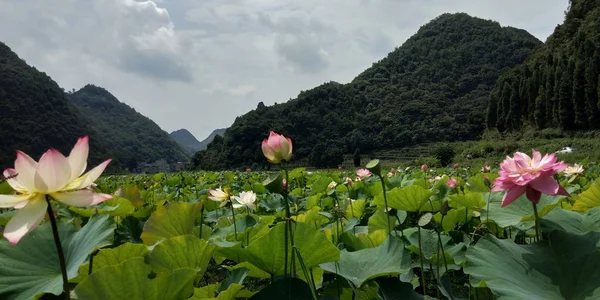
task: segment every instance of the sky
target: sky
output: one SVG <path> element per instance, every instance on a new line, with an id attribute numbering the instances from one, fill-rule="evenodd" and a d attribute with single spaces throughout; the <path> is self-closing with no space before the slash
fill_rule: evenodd
<path id="1" fill-rule="evenodd" d="M 230 126 L 237 117 L 255 108 L 260 101 L 267 105 L 284 102 L 297 96 L 300 92 L 330 81 L 345 83 L 401 45 L 423 25 L 443 13 L 465 12 L 473 16 L 498 21 L 501 25 L 523 28 L 544 42 L 563 18 L 569 0 L 238 0 L 4 0 L 0 0 L 0 39 L 29 64 L 46 73 L 67 90 L 78 89 L 89 83 L 105 88 L 120 100 L 154 121 L 167 133 L 185 127 L 201 141 L 215 129 Z"/>

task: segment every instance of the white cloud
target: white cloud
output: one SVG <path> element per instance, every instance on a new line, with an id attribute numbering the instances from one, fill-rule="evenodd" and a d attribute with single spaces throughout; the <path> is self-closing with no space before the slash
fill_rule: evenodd
<path id="1" fill-rule="evenodd" d="M 562 20 L 568 0 L 454 0 L 306 0 L 302 1 L 282 0 L 189 0 L 167 1 L 107 0 L 0 0 L 0 38 L 29 63 L 46 72 L 62 86 L 69 89 L 92 83 L 106 88 L 121 100 L 155 121 L 167 131 L 186 127 L 201 140 L 214 129 L 229 126 L 235 117 L 255 108 L 259 101 L 269 104 L 286 101 L 299 93 L 327 81 L 347 82 L 402 43 L 428 21 L 445 12 L 465 12 L 471 15 L 498 21 L 502 24 L 526 29 L 543 41 Z"/>

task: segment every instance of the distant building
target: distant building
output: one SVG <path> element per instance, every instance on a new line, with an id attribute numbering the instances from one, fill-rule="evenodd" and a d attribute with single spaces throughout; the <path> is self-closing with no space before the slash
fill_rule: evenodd
<path id="1" fill-rule="evenodd" d="M 191 165 L 191 162 L 176 162 L 174 166 L 174 171 L 177 172 L 184 171 L 188 169 Z"/>
<path id="2" fill-rule="evenodd" d="M 169 164 L 165 159 L 161 159 L 151 163 L 144 163 L 139 165 L 135 170 L 136 173 L 143 173 L 150 174 L 166 172 L 178 172 L 187 170 L 191 166 L 191 162 L 178 162 L 173 164 Z"/>
<path id="3" fill-rule="evenodd" d="M 142 173 L 156 173 L 167 172 L 171 171 L 170 165 L 169 165 L 165 159 L 162 159 L 158 160 L 153 163 L 148 163 L 142 164 L 141 168 L 140 168 Z"/>

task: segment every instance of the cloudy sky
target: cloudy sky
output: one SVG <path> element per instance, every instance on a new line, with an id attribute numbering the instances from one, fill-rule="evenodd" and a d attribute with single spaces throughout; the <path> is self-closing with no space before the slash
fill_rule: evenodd
<path id="1" fill-rule="evenodd" d="M 495 20 L 503 25 L 525 29 L 543 41 L 563 19 L 568 0 L 249 0 L 0 0 L 0 39 L 30 64 L 47 73 L 67 90 L 78 89 L 88 83 L 104 87 L 121 100 L 155 121 L 166 131 L 187 127 L 200 141 L 216 128 L 229 126 L 236 117 L 254 108 L 261 100 L 267 105 L 297 97 L 299 92 L 331 80 L 344 83 L 399 46 L 423 24 L 445 12 L 465 12 L 478 17 Z"/>

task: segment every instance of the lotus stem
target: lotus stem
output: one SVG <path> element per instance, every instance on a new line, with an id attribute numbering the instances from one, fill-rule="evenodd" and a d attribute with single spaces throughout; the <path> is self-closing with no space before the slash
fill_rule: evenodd
<path id="1" fill-rule="evenodd" d="M 203 225 L 204 219 L 204 204 L 203 202 L 200 211 L 201 215 L 200 216 L 199 233 L 199 238 L 202 238 Z"/>
<path id="2" fill-rule="evenodd" d="M 537 204 L 532 202 L 535 219 L 535 223 L 536 239 L 538 241 L 542 240 L 543 238 L 541 234 L 541 231 L 539 217 L 537 208 Z"/>
<path id="3" fill-rule="evenodd" d="M 421 277 L 423 290 L 423 294 L 425 295 L 427 294 L 426 287 L 425 273 L 423 261 L 423 256 L 421 238 L 421 228 L 422 227 L 418 226 L 418 239 L 419 253 L 420 259 Z"/>
<path id="4" fill-rule="evenodd" d="M 388 215 L 387 214 L 388 204 L 387 199 L 385 182 L 383 176 L 380 174 L 378 174 L 382 187 L 383 194 L 385 206 L 384 212 L 386 212 L 386 216 L 388 228 L 388 233 L 391 234 L 392 234 L 391 225 L 391 223 Z"/>
<path id="5" fill-rule="evenodd" d="M 284 272 L 285 276 L 288 276 L 288 266 L 289 244 L 294 246 L 293 236 L 291 236 L 291 214 L 288 199 L 288 187 L 290 183 L 289 180 L 289 176 L 288 171 L 284 163 L 282 161 L 282 167 L 284 170 L 286 183 L 287 183 L 284 187 L 283 191 L 283 195 L 285 206 L 286 212 L 285 229 L 284 244 L 285 242 L 284 249 L 285 254 L 284 263 Z M 294 263 L 293 256 L 294 258 L 294 254 L 292 251 L 292 263 Z M 291 271 L 289 275 L 291 275 Z"/>
<path id="6" fill-rule="evenodd" d="M 55 219 L 50 200 L 50 198 L 47 194 L 46 198 L 47 206 L 47 213 L 49 217 L 53 233 L 53 235 L 58 255 L 61 271 L 63 283 L 63 287 L 64 299 L 70 300 L 70 294 L 68 282 L 68 277 L 66 269 L 66 262 L 64 254 L 60 240 L 56 219 Z"/>
<path id="7" fill-rule="evenodd" d="M 230 203 L 230 204 L 233 220 L 234 232 L 234 236 L 236 241 L 238 240 L 237 235 L 237 230 L 235 214 L 235 210 L 233 206 L 233 202 Z"/>

